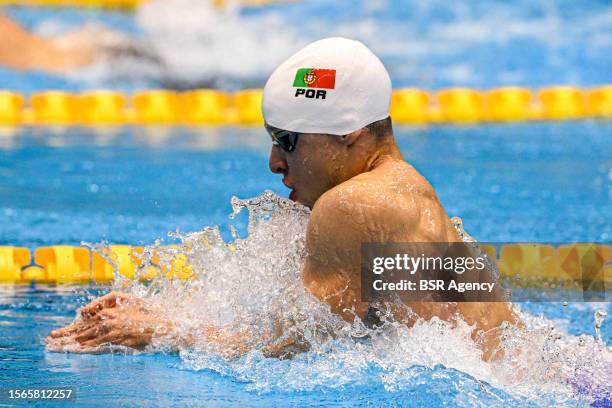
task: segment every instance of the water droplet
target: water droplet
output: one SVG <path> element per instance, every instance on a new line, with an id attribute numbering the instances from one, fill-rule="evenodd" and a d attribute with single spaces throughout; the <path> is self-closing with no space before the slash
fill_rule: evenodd
<path id="1" fill-rule="evenodd" d="M 607 312 L 604 310 L 600 309 L 596 311 L 594 315 L 595 319 L 595 329 L 597 341 L 601 343 L 602 342 L 601 333 L 601 328 L 604 321 L 607 316 Z"/>

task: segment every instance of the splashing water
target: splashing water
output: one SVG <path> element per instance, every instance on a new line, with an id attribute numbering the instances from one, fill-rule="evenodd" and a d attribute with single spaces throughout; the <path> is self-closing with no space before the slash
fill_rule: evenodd
<path id="1" fill-rule="evenodd" d="M 463 383 L 474 381 L 494 399 L 498 388 L 519 399 L 525 398 L 540 404 L 561 404 L 579 398 L 586 402 L 610 397 L 609 385 L 612 380 L 610 350 L 602 341 L 585 335 L 577 337 L 560 332 L 549 320 L 522 312 L 515 306 L 526 327 L 504 327 L 502 341 L 505 357 L 497 362 L 483 362 L 480 350 L 470 338 L 472 327 L 460 321 L 456 327 L 440 320 L 420 321 L 410 328 L 389 318 L 382 328 L 368 329 L 358 318 L 352 323 L 345 322 L 310 294 L 302 285 L 301 274 L 305 252 L 305 234 L 309 216 L 307 208 L 267 191 L 260 196 L 249 200 L 232 199 L 233 217 L 246 207 L 249 217 L 248 236 L 243 239 L 234 234 L 234 241 L 228 245 L 222 238 L 218 227 L 209 227 L 192 234 L 171 233 L 182 242 L 174 247 L 164 247 L 159 242 L 143 251 L 141 272 L 155 263 L 163 269 L 172 267 L 179 257 L 184 257 L 196 276 L 188 281 L 173 279 L 163 272 L 149 284 L 119 279 L 116 288 L 142 297 L 165 318 L 175 322 L 174 336 L 193 337 L 193 344 L 178 349 L 185 368 L 195 370 L 209 369 L 248 383 L 249 388 L 262 392 L 280 390 L 307 391 L 316 389 L 378 384 L 389 392 L 399 392 L 425 379 L 442 376 Z M 279 326 L 287 336 L 297 334 L 310 346 L 307 352 L 297 354 L 288 360 L 265 357 L 263 351 L 270 341 L 283 341 L 270 336 Z M 244 353 L 208 342 L 201 327 L 221 327 L 227 333 L 246 333 L 250 351 Z M 166 351 L 176 347 L 172 340 L 163 336 L 155 340 L 149 351 Z M 461 227 L 460 219 L 452 220 Z"/>
<path id="2" fill-rule="evenodd" d="M 199 82 L 223 88 L 261 86 L 261 79 L 270 74 L 279 61 L 306 43 L 305 39 L 299 39 L 298 32 L 290 27 L 279 14 L 273 13 L 247 18 L 240 17 L 240 9 L 236 0 L 223 9 L 216 9 L 207 1 L 179 0 L 164 0 L 149 3 L 139 8 L 136 17 L 137 24 L 147 33 L 148 38 L 164 64 L 164 77 L 180 86 L 181 82 Z"/>
<path id="3" fill-rule="evenodd" d="M 594 315 L 595 319 L 595 327 L 596 337 L 600 343 L 601 341 L 602 343 L 601 332 L 601 327 L 604 321 L 607 316 L 607 312 L 604 310 L 597 310 Z"/>
<path id="4" fill-rule="evenodd" d="M 489 2 L 481 4 L 462 0 L 453 2 L 405 0 L 389 1 L 340 0 L 335 2 L 319 0 L 302 1 L 255 10 L 241 8 L 237 0 L 227 2 L 229 7 L 214 8 L 209 1 L 191 0 L 153 0 L 143 4 L 136 12 L 136 24 L 143 35 L 140 39 L 133 38 L 135 45 L 119 47 L 124 50 L 81 76 L 104 85 L 103 79 L 127 78 L 134 83 L 146 78 L 176 87 L 211 86 L 229 90 L 262 86 L 266 78 L 280 62 L 309 42 L 328 36 L 343 36 L 363 41 L 384 61 L 396 86 L 415 86 L 434 89 L 449 86 L 487 87 L 505 85 L 541 86 L 556 83 L 587 85 L 609 82 L 609 69 L 612 46 L 612 8 L 604 2 L 591 2 L 577 6 L 561 1 L 531 2 Z"/>

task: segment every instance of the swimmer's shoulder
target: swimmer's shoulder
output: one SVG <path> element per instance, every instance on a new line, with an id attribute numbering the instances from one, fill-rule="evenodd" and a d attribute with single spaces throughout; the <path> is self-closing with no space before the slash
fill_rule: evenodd
<path id="1" fill-rule="evenodd" d="M 362 243 L 395 241 L 395 229 L 403 222 L 397 220 L 402 216 L 393 210 L 393 205 L 387 200 L 382 199 L 372 188 L 372 184 L 356 181 L 349 181 L 341 184 L 326 192 L 318 199 L 313 207 L 308 226 L 306 236 L 307 259 L 305 265 L 305 271 L 336 271 L 341 270 L 358 271 L 361 247 Z"/>
<path id="2" fill-rule="evenodd" d="M 364 177 L 360 175 L 337 186 L 324 193 L 314 205 L 311 218 L 311 228 L 334 228 L 338 231 L 343 231 L 361 242 L 377 242 L 402 237 L 410 227 L 418 222 L 419 212 L 418 206 L 412 205 L 404 200 L 404 195 L 392 186 L 384 178 L 372 177 Z M 325 227 L 319 225 L 325 223 Z"/>
<path id="3" fill-rule="evenodd" d="M 453 236 L 452 226 L 447 214 L 443 208 L 435 191 L 428 181 L 408 163 L 399 160 L 386 163 L 370 172 L 361 174 L 337 186 L 323 194 L 314 206 L 311 221 L 314 225 L 325 222 L 334 225 L 349 223 L 357 225 L 358 229 L 354 234 L 363 240 L 372 240 L 369 242 L 396 241 L 419 239 L 426 241 L 437 240 L 446 241 L 449 233 Z"/>
<path id="4" fill-rule="evenodd" d="M 325 195 L 328 201 L 333 200 L 346 201 L 350 198 L 350 202 L 365 205 L 373 205 L 380 210 L 388 208 L 397 213 L 397 209 L 409 212 L 409 208 L 423 207 L 423 202 L 432 200 L 439 204 L 437 194 L 429 182 L 411 165 L 404 160 L 390 159 L 370 171 L 362 173 L 328 191 Z"/>

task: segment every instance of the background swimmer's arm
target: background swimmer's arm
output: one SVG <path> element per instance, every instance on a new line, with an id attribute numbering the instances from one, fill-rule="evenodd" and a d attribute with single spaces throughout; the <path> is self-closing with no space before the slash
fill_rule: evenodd
<path id="1" fill-rule="evenodd" d="M 51 51 L 51 47 L 46 42 L 30 33 L 6 16 L 0 14 L 0 36 L 3 40 L 0 43 L 0 65 L 5 65 L 13 68 L 30 69 L 36 67 L 42 59 L 46 58 Z"/>
<path id="2" fill-rule="evenodd" d="M 99 32 L 94 35 L 86 36 L 87 30 L 80 30 L 66 36 L 54 38 L 46 38 L 33 34 L 22 27 L 5 15 L 0 15 L 0 58 L 0 65 L 4 65 L 15 69 L 40 70 L 59 73 L 92 63 L 98 50 L 95 39 Z"/>

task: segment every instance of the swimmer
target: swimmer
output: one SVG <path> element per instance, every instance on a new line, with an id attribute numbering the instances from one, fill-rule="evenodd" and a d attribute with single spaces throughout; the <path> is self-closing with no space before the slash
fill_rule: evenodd
<path id="1" fill-rule="evenodd" d="M 350 322 L 357 316 L 366 323 L 376 319 L 372 306 L 360 300 L 361 244 L 369 242 L 461 242 L 461 238 L 442 206 L 432 186 L 415 168 L 405 161 L 395 141 L 389 111 L 392 88 L 388 73 L 379 59 L 360 42 L 341 38 L 329 38 L 312 43 L 281 64 L 271 75 L 265 86 L 262 105 L 266 128 L 272 139 L 269 167 L 272 172 L 283 176 L 283 182 L 291 191 L 289 198 L 312 209 L 307 230 L 303 284 L 319 300 L 328 304 L 333 312 Z M 72 351 L 94 352 L 107 349 L 109 343 L 143 349 L 159 333 L 168 334 L 172 329 L 172 322 L 156 318 L 140 299 L 121 293 L 111 293 L 87 305 L 76 322 L 66 328 L 54 330 L 48 339 L 49 349 L 57 349 L 69 342 L 80 345 Z M 428 320 L 434 317 L 453 322 L 458 316 L 474 328 L 473 337 L 482 350 L 485 361 L 499 357 L 499 335 L 502 322 L 518 323 L 507 302 L 474 302 L 454 303 L 432 302 L 408 302 L 393 310 L 396 319 L 411 325 L 419 318 Z M 203 334 L 213 342 L 233 344 L 239 349 L 248 349 L 237 334 L 225 338 L 222 330 L 208 327 Z M 269 355 L 284 355 L 276 350 Z"/>
<path id="2" fill-rule="evenodd" d="M 160 64 L 159 59 L 151 48 L 146 42 L 94 25 L 87 25 L 65 34 L 48 38 L 40 36 L 30 32 L 5 15 L 0 14 L 0 38 L 10 39 L 10 41 L 0 41 L 0 66 L 5 66 L 12 69 L 43 71 L 56 74 L 64 73 L 73 70 L 86 67 L 104 60 L 113 61 L 121 57 L 125 57 Z"/>
<path id="3" fill-rule="evenodd" d="M 115 31 L 110 30 L 100 25 L 90 24 L 77 28 L 65 34 L 51 37 L 44 37 L 29 31 L 7 16 L 0 13 L 0 38 L 8 40 L 0 42 L 0 65 L 13 69 L 42 71 L 56 74 L 65 73 L 73 70 L 90 66 L 99 62 L 113 63 L 119 58 L 123 58 L 129 61 L 150 64 L 163 70 L 164 64 L 155 49 L 155 44 L 146 38 L 139 38 Z M 211 4 L 217 9 L 222 9 L 232 6 L 257 6 L 281 3 L 290 3 L 297 0 L 211 0 Z M 180 8 L 180 3 L 174 6 Z"/>

